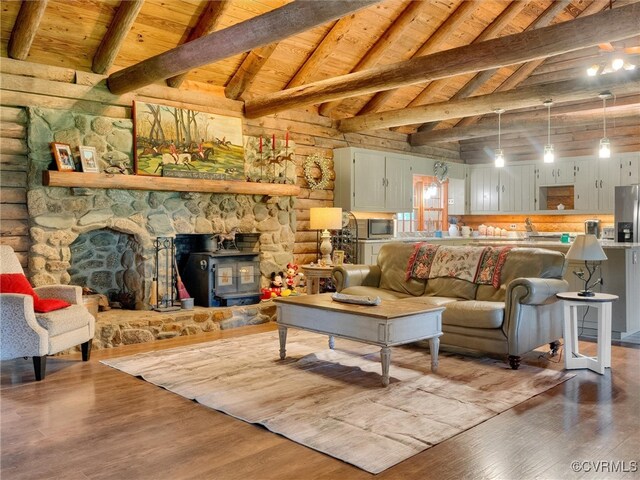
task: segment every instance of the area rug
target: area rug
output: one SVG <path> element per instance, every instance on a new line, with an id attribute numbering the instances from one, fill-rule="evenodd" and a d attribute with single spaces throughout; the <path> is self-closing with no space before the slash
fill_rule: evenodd
<path id="1" fill-rule="evenodd" d="M 428 349 L 415 346 L 393 348 L 390 368 L 391 384 L 386 388 L 382 387 L 379 348 L 336 338 L 336 350 L 328 349 L 326 336 L 289 329 L 286 360 L 280 360 L 277 331 L 106 360 L 102 363 L 143 379 L 185 397 L 248 422 L 261 425 L 294 441 L 352 464 L 371 473 L 378 473 L 418 453 L 484 421 L 568 379 L 574 375 L 523 365 L 517 372 L 497 360 L 441 353 L 438 373 L 431 373 Z"/>

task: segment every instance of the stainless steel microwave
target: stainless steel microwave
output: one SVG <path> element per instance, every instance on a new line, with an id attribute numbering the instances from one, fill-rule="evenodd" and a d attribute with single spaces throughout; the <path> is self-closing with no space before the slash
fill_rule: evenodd
<path id="1" fill-rule="evenodd" d="M 379 219 L 373 218 L 371 219 L 357 219 L 357 236 L 361 239 L 368 239 L 391 238 L 394 236 L 394 219 Z"/>

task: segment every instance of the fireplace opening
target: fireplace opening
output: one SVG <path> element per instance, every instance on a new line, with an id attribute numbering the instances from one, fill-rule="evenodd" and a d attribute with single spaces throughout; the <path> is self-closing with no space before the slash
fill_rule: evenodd
<path id="1" fill-rule="evenodd" d="M 132 235 L 105 228 L 83 233 L 70 245 L 71 257 L 69 272 L 72 284 L 86 286 L 99 293 L 107 296 L 109 300 L 119 302 L 123 308 L 134 309 L 144 303 L 143 295 L 144 289 L 144 265 L 142 248 Z"/>

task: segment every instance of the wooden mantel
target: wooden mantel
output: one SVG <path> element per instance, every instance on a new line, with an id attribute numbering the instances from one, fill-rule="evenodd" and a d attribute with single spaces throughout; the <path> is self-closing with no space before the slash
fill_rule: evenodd
<path id="1" fill-rule="evenodd" d="M 43 171 L 43 185 L 53 187 L 70 187 L 112 189 L 162 191 L 236 194 L 282 196 L 298 196 L 301 187 L 295 185 L 238 181 L 212 180 L 186 178 L 112 174 L 50 171 Z"/>

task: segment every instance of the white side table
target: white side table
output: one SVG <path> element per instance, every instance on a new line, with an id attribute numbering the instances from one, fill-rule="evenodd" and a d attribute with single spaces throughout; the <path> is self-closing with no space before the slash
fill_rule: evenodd
<path id="1" fill-rule="evenodd" d="M 307 294 L 320 294 L 320 279 L 327 279 L 331 278 L 333 265 L 325 266 L 306 264 L 308 265 L 302 265 L 301 269 L 303 274 L 304 274 L 307 285 Z"/>
<path id="2" fill-rule="evenodd" d="M 612 302 L 618 299 L 618 296 L 604 293 L 597 293 L 592 297 L 579 296 L 577 292 L 565 292 L 556 294 L 557 298 L 563 300 L 564 306 L 565 369 L 574 369 L 587 368 L 599 374 L 604 374 L 604 368 L 611 368 L 611 320 Z M 578 309 L 580 307 L 588 306 L 598 309 L 597 357 L 589 357 L 579 353 L 578 332 Z"/>

